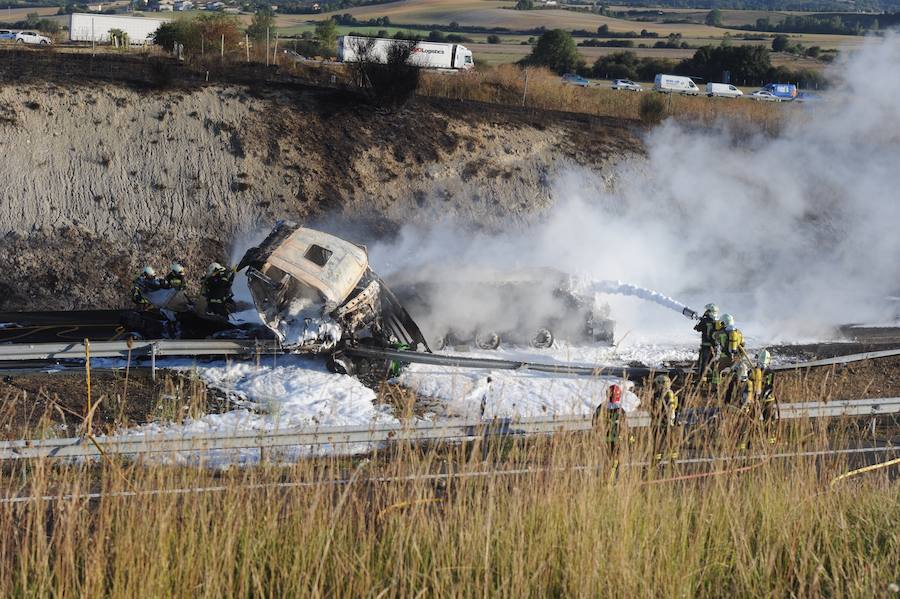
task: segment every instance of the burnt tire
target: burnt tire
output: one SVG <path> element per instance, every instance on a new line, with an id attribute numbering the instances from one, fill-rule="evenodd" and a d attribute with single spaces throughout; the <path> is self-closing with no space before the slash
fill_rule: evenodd
<path id="1" fill-rule="evenodd" d="M 531 346 L 537 348 L 544 349 L 552 347 L 554 341 L 554 337 L 551 331 L 546 328 L 539 328 L 531 340 Z"/>
<path id="2" fill-rule="evenodd" d="M 496 350 L 500 345 L 500 334 L 490 331 L 488 332 L 476 332 L 474 340 L 475 346 L 480 349 L 487 350 Z"/>

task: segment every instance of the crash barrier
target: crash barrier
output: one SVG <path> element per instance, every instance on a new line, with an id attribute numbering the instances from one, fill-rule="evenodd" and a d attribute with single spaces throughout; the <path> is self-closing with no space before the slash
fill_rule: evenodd
<path id="1" fill-rule="evenodd" d="M 55 439 L 0 441 L 0 460 L 47 458 L 95 458 L 107 455 L 146 455 L 177 452 L 203 452 L 221 450 L 258 449 L 293 447 L 322 447 L 357 444 L 364 446 L 389 442 L 460 441 L 493 436 L 522 436 L 591 430 L 592 416 L 578 416 L 499 418 L 474 421 L 455 419 L 424 422 L 375 424 L 363 427 L 315 427 L 269 431 L 193 434 L 93 436 Z M 824 403 L 807 402 L 782 404 L 779 411 L 782 419 L 824 418 L 847 416 L 874 416 L 900 413 L 900 398 L 884 398 L 840 401 Z M 628 426 L 637 428 L 649 426 L 650 418 L 646 412 L 640 411 L 627 416 Z"/>
<path id="2" fill-rule="evenodd" d="M 103 358 L 174 357 L 252 355 L 259 354 L 278 353 L 282 350 L 277 342 L 256 340 L 223 340 L 209 339 L 187 340 L 164 340 L 116 341 L 91 341 L 87 345 L 83 342 L 49 343 L 17 343 L 0 345 L 0 362 L 48 361 L 61 360 L 85 360 L 88 348 L 92 358 Z"/>
<path id="3" fill-rule="evenodd" d="M 596 472 L 608 469 L 608 464 L 598 465 L 546 466 L 468 471 L 449 471 L 398 476 L 354 476 L 306 481 L 236 484 L 103 492 L 63 493 L 52 495 L 22 495 L 0 498 L 0 504 L 19 504 L 35 502 L 72 501 L 94 500 L 108 498 L 128 498 L 148 496 L 190 495 L 208 493 L 219 493 L 240 489 L 253 491 L 330 486 L 342 486 L 354 484 L 383 484 L 422 481 L 523 476 L 528 474 L 562 472 Z M 883 454 L 892 455 L 900 453 L 900 447 L 880 447 L 876 446 L 832 449 L 737 456 L 717 456 L 677 459 L 665 462 L 674 466 L 739 462 L 748 462 L 757 465 L 777 460 L 847 456 L 865 454 Z M 643 468 L 660 463 L 643 460 L 618 463 L 614 468 Z M 882 467 L 894 465 L 898 460 L 876 465 Z M 847 474 L 854 475 L 865 469 L 858 469 Z M 842 475 L 833 480 L 832 484 L 846 477 Z M 714 471 L 707 474 L 722 474 L 722 471 Z M 657 478 L 646 482 L 657 482 Z"/>
<path id="4" fill-rule="evenodd" d="M 692 369 L 612 366 L 592 366 L 563 363 L 542 363 L 512 360 L 429 353 L 371 347 L 355 347 L 344 350 L 349 356 L 378 360 L 395 360 L 400 362 L 480 369 L 513 370 L 586 376 L 617 376 L 629 378 L 641 378 L 656 373 L 667 373 L 671 375 L 686 375 L 692 373 Z M 150 357 L 154 372 L 157 358 L 170 357 L 236 356 L 241 357 L 286 353 L 277 341 L 197 339 L 190 340 L 101 341 L 88 343 L 92 358 L 117 358 L 121 359 Z M 70 343 L 0 344 L 0 362 L 15 363 L 35 361 L 50 362 L 62 360 L 86 360 L 87 347 L 83 341 Z M 899 355 L 900 349 L 881 350 L 801 363 L 776 366 L 772 370 L 790 370 L 848 363 Z"/>

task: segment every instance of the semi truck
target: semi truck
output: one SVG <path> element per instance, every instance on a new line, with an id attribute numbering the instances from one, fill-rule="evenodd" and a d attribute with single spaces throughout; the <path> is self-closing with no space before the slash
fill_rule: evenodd
<path id="1" fill-rule="evenodd" d="M 465 70 L 475 68 L 471 51 L 462 45 L 453 43 L 441 43 L 421 41 L 416 42 L 412 41 L 381 38 L 372 38 L 352 36 L 339 36 L 338 41 L 338 59 L 342 62 L 358 62 L 367 58 L 373 62 L 386 63 L 389 51 L 392 46 L 399 43 L 415 44 L 410 57 L 410 63 L 421 68 Z"/>
<path id="2" fill-rule="evenodd" d="M 127 34 L 129 44 L 142 45 L 153 43 L 154 34 L 161 25 L 171 20 L 165 19 L 111 15 L 74 13 L 69 16 L 69 40 L 75 42 L 90 42 L 107 43 L 111 42 L 110 31 L 116 29 Z"/>
<path id="3" fill-rule="evenodd" d="M 662 74 L 657 74 L 654 81 L 654 90 L 658 92 L 667 93 L 675 93 L 687 95 L 698 95 L 701 93 L 699 88 L 690 77 Z"/>

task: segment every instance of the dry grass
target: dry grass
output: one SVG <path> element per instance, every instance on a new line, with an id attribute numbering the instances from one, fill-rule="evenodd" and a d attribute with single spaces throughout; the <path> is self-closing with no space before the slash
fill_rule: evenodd
<path id="1" fill-rule="evenodd" d="M 627 466 L 648 459 L 654 451 L 645 428 L 615 456 L 606 449 L 602 431 L 481 444 L 392 447 L 362 459 L 336 458 L 225 471 L 109 461 L 81 466 L 39 462 L 7 466 L 0 474 L 5 495 L 31 498 L 19 504 L 0 504 L 0 593 L 4 596 L 217 597 L 232 596 L 628 596 L 886 596 L 888 584 L 898 581 L 900 498 L 897 485 L 882 472 L 830 486 L 831 478 L 853 466 L 841 458 L 781 461 L 769 459 L 688 466 Z M 842 444 L 860 435 L 851 427 L 802 422 L 782 428 L 778 450 L 813 449 Z M 739 418 L 724 422 L 715 434 L 694 435 L 690 442 L 696 454 L 740 455 L 744 429 Z M 48 503 L 40 497 L 89 491 L 138 495 L 96 498 L 62 497 Z M 763 442 L 748 451 L 762 454 L 772 450 Z M 214 491 L 170 493 L 215 485 Z M 455 477 L 423 477 L 448 472 Z"/>
<path id="2" fill-rule="evenodd" d="M 419 93 L 424 95 L 511 105 L 516 105 L 618 118 L 639 119 L 641 94 L 594 87 L 582 88 L 561 83 L 560 77 L 545 69 L 528 68 L 528 82 L 526 91 L 524 71 L 518 66 L 503 65 L 496 67 L 452 76 L 428 73 L 423 74 Z M 696 97 L 674 96 L 666 96 L 667 115 L 681 121 L 708 124 L 724 121 L 739 127 L 746 126 L 751 129 L 774 132 L 779 129 L 786 113 L 795 107 L 743 100 L 711 99 L 704 96 Z"/>

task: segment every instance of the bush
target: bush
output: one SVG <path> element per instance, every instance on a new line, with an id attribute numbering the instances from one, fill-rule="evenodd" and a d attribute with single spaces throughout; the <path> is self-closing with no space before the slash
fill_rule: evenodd
<path id="1" fill-rule="evenodd" d="M 487 36 L 487 43 L 490 44 L 500 44 L 501 42 L 501 38 L 497 35 L 492 34 L 492 35 Z"/>
<path id="2" fill-rule="evenodd" d="M 641 121 L 648 125 L 654 125 L 660 123 L 665 116 L 666 108 L 665 101 L 661 95 L 657 94 L 646 94 L 641 98 L 639 106 L 639 112 Z"/>
<path id="3" fill-rule="evenodd" d="M 173 51 L 175 43 L 182 43 L 187 54 L 196 54 L 201 52 L 218 53 L 223 39 L 226 52 L 236 51 L 243 40 L 238 19 L 229 15 L 218 13 L 208 13 L 193 19 L 178 19 L 160 26 L 154 35 L 154 42 L 169 51 Z"/>

